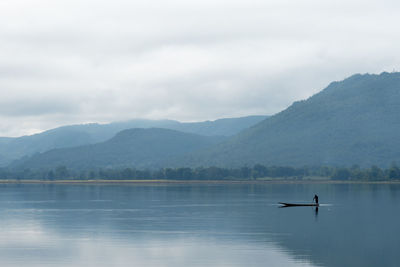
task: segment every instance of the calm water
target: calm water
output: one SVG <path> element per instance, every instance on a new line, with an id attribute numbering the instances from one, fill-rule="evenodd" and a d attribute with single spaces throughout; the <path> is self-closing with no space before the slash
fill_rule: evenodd
<path id="1" fill-rule="evenodd" d="M 400 266 L 400 185 L 395 185 L 0 185 L 0 266 L 289 266 L 353 266 Z M 323 205 L 318 211 L 311 207 L 280 208 L 275 204 L 279 201 L 296 202 L 311 201 L 314 193 L 318 194 Z"/>

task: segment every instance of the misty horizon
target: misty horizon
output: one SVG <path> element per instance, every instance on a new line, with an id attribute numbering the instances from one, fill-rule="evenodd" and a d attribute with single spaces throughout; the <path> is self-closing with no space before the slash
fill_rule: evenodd
<path id="1" fill-rule="evenodd" d="M 117 1 L 70 0 L 6 1 L 0 3 L 0 31 L 2 51 L 0 65 L 0 136 L 17 136 L 34 133 L 64 125 L 98 122 L 103 123 L 128 120 L 134 118 L 157 119 L 172 119 L 180 121 L 201 121 L 227 117 L 239 117 L 256 114 L 274 114 L 286 108 L 294 101 L 307 98 L 316 93 L 333 81 L 341 80 L 355 73 L 376 73 L 400 69 L 400 57 L 397 52 L 400 42 L 400 37 L 397 31 L 399 2 L 387 0 L 384 5 L 379 1 L 328 1 L 305 0 L 293 2 L 273 0 L 269 1 L 252 0 L 184 2 L 179 0 L 166 2 L 157 0 Z"/>
<path id="2" fill-rule="evenodd" d="M 151 121 L 155 122 L 160 121 L 167 121 L 183 123 L 197 123 L 214 122 L 220 120 L 229 119 L 233 119 L 249 117 L 260 116 L 273 116 L 283 111 L 292 105 L 296 102 L 305 100 L 309 98 L 315 94 L 313 94 L 302 99 L 296 99 L 285 107 L 272 113 L 268 114 L 248 114 L 241 116 L 230 116 L 213 118 L 202 120 L 181 120 L 167 117 L 153 118 L 138 117 L 128 118 L 123 120 L 109 121 L 93 121 L 79 122 L 68 124 L 56 124 L 50 128 L 44 129 L 39 129 L 31 130 L 21 135 L 10 135 L 6 136 L 1 134 L 0 137 L 15 138 L 25 136 L 29 136 L 46 132 L 47 131 L 67 126 L 91 125 L 94 124 L 101 125 L 105 125 L 117 123 L 127 123 L 133 121 Z M 377 73 L 362 73 L 364 74 L 356 73 L 348 76 L 341 80 L 330 81 L 327 85 L 314 93 L 316 94 L 322 91 L 332 83 L 343 81 L 353 76 L 358 75 L 381 75 L 387 73 L 399 73 L 394 70 L 390 71 L 392 72 L 384 71 Z"/>

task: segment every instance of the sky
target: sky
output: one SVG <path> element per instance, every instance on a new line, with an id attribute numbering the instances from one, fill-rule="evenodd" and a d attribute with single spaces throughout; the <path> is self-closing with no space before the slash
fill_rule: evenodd
<path id="1" fill-rule="evenodd" d="M 400 70 L 400 30 L 400 1 L 366 0 L 137 0 L 0 0 L 0 136 L 18 136 L 35 133 L 62 125 L 94 122 L 103 123 L 139 118 L 154 119 L 174 119 L 182 121 L 198 121 L 252 115 L 271 115 L 284 109 L 295 101 L 307 98 L 326 87 L 330 82 L 340 80 L 357 73 L 376 73 Z"/>

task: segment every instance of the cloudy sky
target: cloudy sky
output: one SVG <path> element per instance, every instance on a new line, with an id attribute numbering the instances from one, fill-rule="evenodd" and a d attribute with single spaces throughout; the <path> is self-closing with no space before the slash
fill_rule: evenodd
<path id="1" fill-rule="evenodd" d="M 258 114 L 273 114 L 289 106 L 293 101 L 306 98 L 326 87 L 331 81 L 343 79 L 355 73 L 378 73 L 386 71 L 400 70 L 400 15 L 400 1 L 335 0 L 98 0 L 0 0 L 0 136 L 16 136 L 33 133 L 66 124 L 119 121 L 137 118 L 162 119 L 166 118 L 184 121 L 195 121 Z"/>

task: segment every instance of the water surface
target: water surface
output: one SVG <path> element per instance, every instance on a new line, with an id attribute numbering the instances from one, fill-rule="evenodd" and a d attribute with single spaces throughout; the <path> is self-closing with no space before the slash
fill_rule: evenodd
<path id="1" fill-rule="evenodd" d="M 167 185 L 51 185 L 29 184 L 2 184 L 0 188 L 0 266 L 7 266 L 295 266 L 363 266 L 399 266 L 398 252 L 400 248 L 399 234 L 400 216 L 399 209 L 400 185 L 351 184 L 333 185 L 298 184 L 216 185 L 183 184 Z M 310 202 L 316 192 L 322 205 L 318 210 L 312 207 L 278 208 L 277 202 Z"/>

